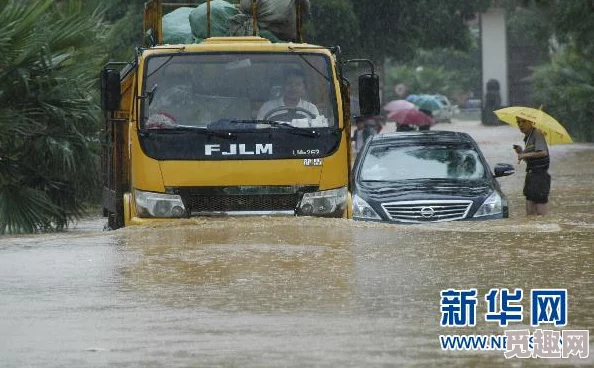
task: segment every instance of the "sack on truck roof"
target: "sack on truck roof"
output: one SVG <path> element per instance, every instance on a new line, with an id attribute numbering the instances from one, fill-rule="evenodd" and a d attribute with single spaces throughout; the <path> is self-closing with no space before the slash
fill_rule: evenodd
<path id="1" fill-rule="evenodd" d="M 296 8 L 295 0 L 257 0 L 257 10 L 258 24 L 261 30 L 267 30 L 273 32 L 279 39 L 288 40 L 296 40 Z M 240 10 L 245 13 L 251 16 L 252 12 L 252 0 L 240 0 Z M 302 18 L 304 22 L 309 14 L 309 0 L 302 0 Z"/>
<path id="2" fill-rule="evenodd" d="M 211 3 L 211 23 L 210 21 L 211 32 L 210 36 L 213 37 L 229 36 L 228 25 L 227 26 L 228 20 L 239 13 L 239 11 L 236 7 L 224 0 L 213 0 Z M 194 39 L 197 42 L 208 37 L 208 27 L 207 4 L 203 3 L 192 11 L 189 16 L 189 21 Z"/>
<path id="3" fill-rule="evenodd" d="M 258 35 L 268 39 L 273 42 L 292 41 L 297 41 L 296 11 L 295 0 L 258 0 L 257 16 L 258 26 Z M 187 44 L 195 42 L 200 42 L 208 37 L 208 27 L 207 4 L 203 3 L 194 8 L 181 7 L 162 17 L 164 44 Z M 211 0 L 210 37 L 238 36 L 253 36 L 252 0 L 242 0 L 238 6 L 224 0 Z M 309 13 L 309 0 L 302 0 L 302 18 L 304 23 Z"/>
<path id="4" fill-rule="evenodd" d="M 190 7 L 180 7 L 162 17 L 163 37 L 164 44 L 189 44 L 193 42 L 192 32 L 189 21 L 189 15 L 195 9 Z"/>
<path id="5" fill-rule="evenodd" d="M 228 20 L 228 27 L 230 36 L 253 36 L 253 20 L 251 15 L 243 13 L 239 13 Z M 267 39 L 274 43 L 283 41 L 272 32 L 263 28 L 259 28 L 258 33 L 259 36 Z"/>

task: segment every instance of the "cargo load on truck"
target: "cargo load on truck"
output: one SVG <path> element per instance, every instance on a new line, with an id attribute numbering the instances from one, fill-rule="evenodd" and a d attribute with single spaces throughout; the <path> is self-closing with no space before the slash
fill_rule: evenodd
<path id="1" fill-rule="evenodd" d="M 296 0 L 256 0 L 257 32 L 254 32 L 254 23 L 252 15 L 254 5 L 252 0 L 243 0 L 237 5 L 224 0 L 211 0 L 210 5 L 210 23 L 208 19 L 209 15 L 207 3 L 201 4 L 194 8 L 183 7 L 175 10 L 163 16 L 163 31 L 164 43 L 168 44 L 185 43 L 198 43 L 207 37 L 236 36 L 251 36 L 256 33 L 260 36 L 268 39 L 273 42 L 292 41 L 297 40 L 297 13 Z M 309 13 L 309 0 L 301 0 L 301 19 L 305 20 Z"/>
<path id="2" fill-rule="evenodd" d="M 188 20 L 190 15 L 195 9 L 191 7 L 180 7 L 162 17 L 162 25 L 165 35 L 165 42 L 171 44 L 186 44 L 193 43 L 192 30 Z"/>
<path id="3" fill-rule="evenodd" d="M 297 27 L 297 13 L 295 0 L 257 0 L 257 14 L 258 26 L 261 31 L 269 31 L 281 40 L 293 40 L 295 37 L 295 31 Z M 240 5 L 240 9 L 241 13 L 247 15 L 250 21 L 252 17 L 252 0 L 241 0 Z M 304 19 L 309 15 L 309 0 L 303 0 L 301 3 L 301 18 Z M 233 34 L 236 35 L 251 35 L 251 33 L 245 34 Z M 253 28 L 251 21 L 249 27 Z"/>
<path id="4" fill-rule="evenodd" d="M 230 36 L 227 23 L 232 18 L 240 13 L 239 9 L 235 6 L 224 0 L 211 0 L 210 21 L 210 36 L 213 37 Z M 207 4 L 205 3 L 195 8 L 189 15 L 189 19 L 185 21 L 189 22 L 191 29 L 191 33 L 196 43 L 208 37 L 208 23 Z"/>

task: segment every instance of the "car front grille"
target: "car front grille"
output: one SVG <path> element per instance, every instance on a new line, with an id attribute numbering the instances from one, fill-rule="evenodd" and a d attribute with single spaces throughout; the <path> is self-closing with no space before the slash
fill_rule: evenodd
<path id="1" fill-rule="evenodd" d="M 383 210 L 389 215 L 390 219 L 394 221 L 415 223 L 434 222 L 439 222 L 459 220 L 466 217 L 473 201 L 455 200 L 437 200 L 433 201 L 425 200 L 420 201 L 402 201 L 398 202 L 382 203 Z"/>

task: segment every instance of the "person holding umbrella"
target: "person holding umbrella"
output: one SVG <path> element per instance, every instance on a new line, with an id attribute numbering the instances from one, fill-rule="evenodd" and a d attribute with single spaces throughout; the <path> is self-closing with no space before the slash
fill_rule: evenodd
<path id="1" fill-rule="evenodd" d="M 435 96 L 429 95 L 421 95 L 412 102 L 416 105 L 420 112 L 428 116 L 432 123 L 430 124 L 419 126 L 419 130 L 430 130 L 430 126 L 434 123 L 433 112 L 441 109 L 444 107 L 441 103 Z"/>
<path id="2" fill-rule="evenodd" d="M 548 172 L 550 161 L 547 143 L 541 131 L 535 128 L 533 121 L 518 116 L 516 118 L 517 124 L 520 130 L 524 135 L 525 148 L 523 149 L 518 145 L 512 145 L 518 156 L 519 161 L 523 160 L 527 163 L 525 182 L 523 192 L 526 199 L 526 215 L 546 215 L 548 211 L 547 204 L 550 191 L 551 177 Z"/>
<path id="3" fill-rule="evenodd" d="M 396 131 L 411 131 L 415 130 L 414 124 L 403 123 L 405 122 L 402 120 L 407 120 L 410 110 L 416 110 L 416 105 L 406 100 L 395 100 L 391 101 L 384 106 L 384 110 L 388 111 L 388 118 L 394 120 L 396 124 Z M 392 116 L 392 118 L 389 117 Z"/>
<path id="4" fill-rule="evenodd" d="M 396 131 L 409 131 L 416 130 L 415 127 L 419 126 L 419 130 L 428 130 L 429 126 L 433 124 L 433 119 L 428 115 L 417 109 L 413 108 L 413 109 L 404 110 L 402 109 L 389 112 L 387 118 L 392 121 L 396 122 L 397 127 Z"/>
<path id="5" fill-rule="evenodd" d="M 523 150 L 518 146 L 514 145 L 514 149 L 518 155 L 518 159 L 526 161 L 527 165 L 527 173 L 524 194 L 527 200 L 526 207 L 527 215 L 543 215 L 547 213 L 547 205 L 551 179 L 548 173 L 548 169 L 550 161 L 549 157 L 548 146 L 558 144 L 572 144 L 573 140 L 561 123 L 540 109 L 522 106 L 512 106 L 493 111 L 499 120 L 510 125 L 517 126 L 524 135 L 525 149 Z"/>
<path id="6" fill-rule="evenodd" d="M 420 109 L 418 110 L 426 115 L 433 121 L 433 116 L 432 111 L 424 109 Z M 419 131 L 423 131 L 430 130 L 431 124 L 425 124 L 427 125 L 423 125 L 419 126 Z"/>

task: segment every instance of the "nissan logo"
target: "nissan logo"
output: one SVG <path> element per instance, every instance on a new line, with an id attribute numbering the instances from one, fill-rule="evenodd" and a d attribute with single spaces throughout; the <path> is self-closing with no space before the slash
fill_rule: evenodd
<path id="1" fill-rule="evenodd" d="M 420 211 L 421 216 L 425 218 L 430 218 L 434 216 L 435 214 L 435 210 L 431 207 L 422 207 Z"/>

